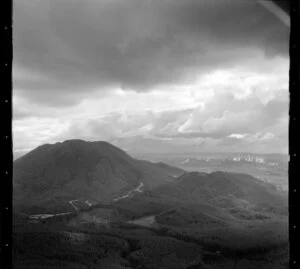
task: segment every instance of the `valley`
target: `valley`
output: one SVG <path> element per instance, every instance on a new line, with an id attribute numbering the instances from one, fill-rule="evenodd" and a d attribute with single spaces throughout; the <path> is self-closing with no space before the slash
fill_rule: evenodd
<path id="1" fill-rule="evenodd" d="M 1 226 L 0 269 L 8 268 L 6 260 L 18 269 L 292 269 L 298 262 L 293 240 L 299 228 L 292 211 L 297 210 L 294 201 L 298 192 L 296 178 L 298 155 L 296 148 L 292 142 L 298 138 L 294 133 L 299 107 L 294 107 L 299 99 L 292 90 L 297 87 L 297 64 L 293 63 L 297 48 L 293 34 L 296 30 L 294 16 L 297 12 L 297 1 L 283 0 L 61 0 L 14 0 L 3 18 L 3 33 L 8 42 L 1 72 L 8 75 L 9 84 L 3 97 L 7 129 L 2 136 L 4 157 L 2 174 Z"/>
<path id="2" fill-rule="evenodd" d="M 36 150 L 25 156 L 17 162 L 14 183 L 14 224 L 13 228 L 15 268 L 58 268 L 62 266 L 69 268 L 147 268 L 180 268 L 184 269 L 207 268 L 219 268 L 230 269 L 234 266 L 249 269 L 254 267 L 258 269 L 272 268 L 285 269 L 288 264 L 288 205 L 287 193 L 281 191 L 273 184 L 261 180 L 248 174 L 225 171 L 204 172 L 201 165 L 198 171 L 191 171 L 160 162 L 140 160 L 131 157 L 122 151 L 105 143 L 90 144 L 82 141 L 68 141 L 61 144 L 50 145 Z M 49 178 L 49 164 L 56 163 L 52 158 L 57 158 L 67 166 L 59 164 L 59 172 L 67 177 Z M 28 194 L 35 195 L 35 199 L 28 199 Z M 73 168 L 74 177 L 69 173 Z M 59 175 L 57 170 L 52 176 Z"/>

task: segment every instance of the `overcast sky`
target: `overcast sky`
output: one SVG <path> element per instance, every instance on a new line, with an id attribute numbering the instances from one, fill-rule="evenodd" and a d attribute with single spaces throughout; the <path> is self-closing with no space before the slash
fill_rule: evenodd
<path id="1" fill-rule="evenodd" d="M 13 122 L 14 152 L 20 152 L 30 150 L 42 144 L 59 142 L 67 139 L 106 140 L 130 152 L 173 152 L 190 151 L 209 152 L 224 151 L 235 152 L 288 153 L 288 120 L 289 98 L 288 87 L 289 57 L 288 52 L 289 28 L 265 8 L 254 0 L 62 0 L 15 0 L 13 18 Z"/>

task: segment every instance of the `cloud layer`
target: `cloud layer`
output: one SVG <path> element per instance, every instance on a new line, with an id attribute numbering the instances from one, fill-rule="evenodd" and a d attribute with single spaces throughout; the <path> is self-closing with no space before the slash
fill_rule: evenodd
<path id="1" fill-rule="evenodd" d="M 254 1 L 216 0 L 210 1 L 182 0 L 151 0 L 95 1 L 63 0 L 58 1 L 48 0 L 30 0 L 26 1 L 16 0 L 14 8 L 14 82 L 16 88 L 37 101 L 52 102 L 57 105 L 79 101 L 85 94 L 114 87 L 139 91 L 151 90 L 154 86 L 184 83 L 203 73 L 219 68 L 235 66 L 260 53 L 272 57 L 276 55 L 288 55 L 288 32 L 285 26 L 266 10 Z"/>
<path id="2" fill-rule="evenodd" d="M 288 86 L 288 45 L 289 31 L 284 24 L 257 2 L 244 0 L 88 0 L 84 1 L 74 0 L 15 0 L 14 5 L 14 49 L 13 72 L 14 94 L 14 127 L 15 147 L 19 150 L 62 139 L 77 138 L 116 141 L 125 147 L 126 141 L 140 141 L 157 148 L 170 148 L 177 144 L 192 147 L 195 143 L 204 150 L 216 149 L 233 150 L 245 148 L 269 151 L 277 145 L 276 150 L 283 151 L 287 148 Z"/>

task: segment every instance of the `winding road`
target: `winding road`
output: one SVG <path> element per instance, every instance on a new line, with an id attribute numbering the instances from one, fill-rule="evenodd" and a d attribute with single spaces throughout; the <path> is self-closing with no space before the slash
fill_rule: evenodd
<path id="1" fill-rule="evenodd" d="M 51 218 L 56 216 L 67 215 L 73 213 L 71 212 L 65 212 L 67 213 L 49 214 L 41 214 L 31 215 L 27 218 L 34 220 L 44 219 Z M 142 188 L 143 188 L 144 185 L 143 182 L 139 182 L 141 183 L 134 189 L 119 197 L 113 199 L 113 201 L 117 201 L 128 198 L 131 195 L 135 192 L 143 192 Z M 74 203 L 80 201 L 76 199 L 77 200 L 70 200 L 69 203 L 78 213 L 79 209 Z M 92 206 L 92 205 L 87 199 L 85 202 L 88 206 Z"/>
<path id="2" fill-rule="evenodd" d="M 131 197 L 129 196 L 135 192 L 140 192 L 140 193 L 144 191 L 141 190 L 144 185 L 143 182 L 141 182 L 138 187 L 128 192 L 126 192 L 128 193 L 124 195 L 113 199 L 115 201 L 122 200 L 120 199 L 125 199 L 129 197 Z"/>
<path id="3" fill-rule="evenodd" d="M 76 211 L 78 211 L 78 207 L 76 207 L 73 203 L 79 200 L 72 200 L 68 202 L 74 207 Z"/>

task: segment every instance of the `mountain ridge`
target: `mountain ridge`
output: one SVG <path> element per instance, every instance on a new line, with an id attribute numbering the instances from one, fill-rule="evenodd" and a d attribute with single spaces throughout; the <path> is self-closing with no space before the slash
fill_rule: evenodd
<path id="1" fill-rule="evenodd" d="M 14 161 L 13 168 L 13 176 L 14 198 L 15 204 L 42 204 L 47 202 L 52 199 L 65 197 L 84 200 L 89 199 L 95 202 L 109 200 L 123 192 L 136 187 L 142 181 L 146 189 L 155 187 L 164 182 L 171 179 L 175 172 L 179 175 L 183 170 L 178 168 L 172 168 L 169 166 L 161 167 L 153 163 L 134 159 L 124 151 L 104 141 L 88 142 L 81 140 L 68 140 L 61 143 L 47 144 L 38 147 L 22 157 Z"/>

